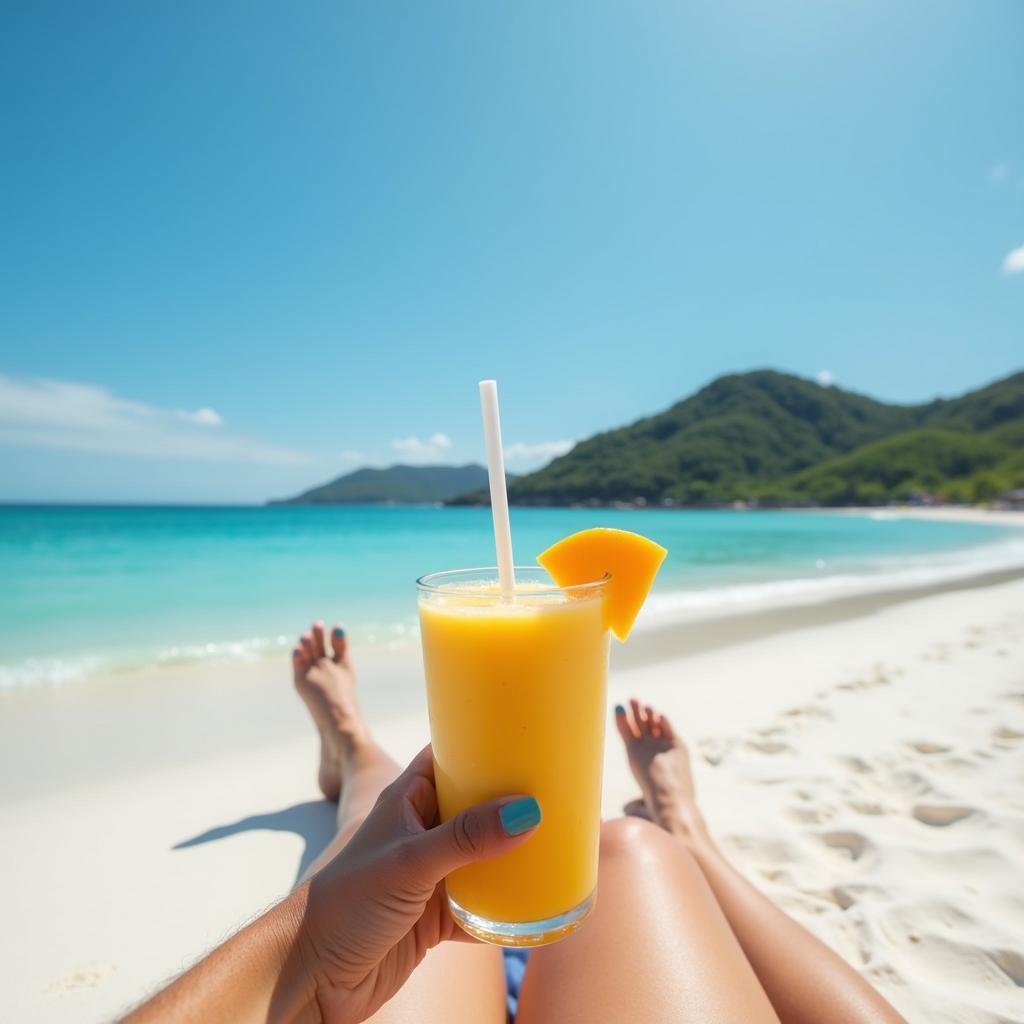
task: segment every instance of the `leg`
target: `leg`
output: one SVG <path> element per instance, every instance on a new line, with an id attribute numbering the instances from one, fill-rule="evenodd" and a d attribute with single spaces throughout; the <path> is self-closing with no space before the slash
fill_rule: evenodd
<path id="1" fill-rule="evenodd" d="M 642 1021 L 646 1024 L 693 1022 L 779 1024 L 776 1015 L 694 859 L 657 825 L 626 817 L 603 825 L 597 907 L 580 931 L 557 944 L 539 949 L 531 957 L 523 985 L 518 1021 L 522 1024 L 594 1024 L 598 1022 Z"/>
<path id="2" fill-rule="evenodd" d="M 317 725 L 321 745 L 318 781 L 326 798 L 338 801 L 337 834 L 306 872 L 304 878 L 321 869 L 346 844 L 372 808 L 380 792 L 398 776 L 401 767 L 375 742 L 361 715 L 356 698 L 356 679 L 344 632 L 335 626 L 328 642 L 322 623 L 317 623 L 302 637 L 293 654 L 294 683 Z M 505 1024 L 505 983 L 500 951 L 492 947 L 450 941 L 430 951 L 400 991 L 370 1021 L 379 1024 Z"/>
<path id="3" fill-rule="evenodd" d="M 877 1024 L 901 1022 L 903 1018 L 845 961 L 791 918 L 751 884 L 726 859 L 713 842 L 697 807 L 687 747 L 675 734 L 667 718 L 632 701 L 632 716 L 616 708 L 616 723 L 626 747 L 631 769 L 641 788 L 647 815 L 672 837 L 686 857 L 699 868 L 783 1024 Z"/>

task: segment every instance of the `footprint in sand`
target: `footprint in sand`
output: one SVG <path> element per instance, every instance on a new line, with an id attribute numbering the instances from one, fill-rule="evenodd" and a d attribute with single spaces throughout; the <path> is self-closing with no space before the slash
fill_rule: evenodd
<path id="1" fill-rule="evenodd" d="M 925 796 L 935 794 L 935 789 L 930 779 L 919 772 L 910 770 L 894 771 L 891 776 L 892 787 L 905 796 Z"/>
<path id="2" fill-rule="evenodd" d="M 858 832 L 852 831 L 833 831 L 833 832 L 818 833 L 818 837 L 825 846 L 854 861 L 859 860 L 871 844 L 866 836 Z"/>
<path id="3" fill-rule="evenodd" d="M 1024 955 L 1012 950 L 994 950 L 989 952 L 989 956 L 999 969 L 1003 971 L 1016 986 L 1024 988 Z"/>
<path id="4" fill-rule="evenodd" d="M 725 843 L 739 854 L 741 859 L 760 868 L 776 865 L 791 865 L 799 862 L 798 853 L 785 841 L 740 834 L 725 837 Z"/>
<path id="5" fill-rule="evenodd" d="M 884 808 L 878 803 L 867 801 L 854 800 L 849 802 L 847 806 L 856 813 L 867 816 L 880 816 L 886 813 Z"/>
<path id="6" fill-rule="evenodd" d="M 696 748 L 704 761 L 714 767 L 718 767 L 735 745 L 733 741 L 716 738 L 704 738 L 697 741 Z"/>
<path id="7" fill-rule="evenodd" d="M 786 814 L 792 820 L 800 824 L 824 824 L 835 817 L 836 812 L 834 808 L 826 806 L 816 807 L 791 807 L 787 809 Z"/>
<path id="8" fill-rule="evenodd" d="M 835 759 L 840 766 L 851 772 L 858 774 L 869 774 L 874 770 L 871 764 L 859 757 L 855 756 L 837 756 Z"/>
<path id="9" fill-rule="evenodd" d="M 922 654 L 921 661 L 941 662 L 945 662 L 949 660 L 949 645 L 941 644 L 934 647 L 923 655 Z"/>
<path id="10" fill-rule="evenodd" d="M 53 981 L 45 990 L 50 993 L 63 993 L 95 989 L 117 970 L 113 963 L 95 962 L 86 964 Z"/>
<path id="11" fill-rule="evenodd" d="M 767 868 L 763 867 L 756 869 L 758 874 L 768 882 L 782 886 L 794 887 L 796 883 L 792 875 L 788 870 L 776 868 Z"/>
<path id="12" fill-rule="evenodd" d="M 835 886 L 825 894 L 833 902 L 842 910 L 845 911 L 855 904 L 856 900 L 849 890 L 841 886 Z"/>
<path id="13" fill-rule="evenodd" d="M 923 966 L 943 964 L 943 980 L 961 993 L 971 992 L 988 993 L 1009 987 L 1008 982 L 1021 987 L 1022 981 L 1014 980 L 1014 975 L 1024 964 L 1018 954 L 1004 949 L 992 949 L 971 941 L 953 937 L 933 929 L 907 934 L 908 944 L 903 951 Z M 1001 1021 L 1019 1020 L 1019 1017 L 989 1017 L 984 1020 Z"/>
<path id="14" fill-rule="evenodd" d="M 935 768 L 945 773 L 960 776 L 967 775 L 976 772 L 979 767 L 977 762 L 965 757 L 957 756 L 945 758 L 935 763 Z"/>
<path id="15" fill-rule="evenodd" d="M 908 744 L 911 748 L 922 754 L 927 755 L 943 753 L 948 753 L 952 748 L 942 744 L 925 741 L 915 741 Z"/>
<path id="16" fill-rule="evenodd" d="M 858 679 L 850 682 L 839 684 L 834 688 L 838 691 L 851 692 L 861 690 L 866 688 L 870 685 L 863 680 Z"/>
<path id="17" fill-rule="evenodd" d="M 784 753 L 793 752 L 793 748 L 788 744 L 784 742 L 775 740 L 766 739 L 764 740 L 749 740 L 745 745 L 746 749 L 766 755 L 772 756 Z"/>
<path id="18" fill-rule="evenodd" d="M 948 827 L 976 813 L 976 809 L 968 806 L 956 805 L 946 805 L 918 804 L 913 807 L 912 816 L 921 823 L 933 827 Z"/>
<path id="19" fill-rule="evenodd" d="M 1005 726 L 1001 726 L 993 730 L 992 734 L 997 740 L 1012 741 L 1016 741 L 1024 739 L 1024 731 L 1017 730 L 1011 727 Z"/>
<path id="20" fill-rule="evenodd" d="M 815 721 L 831 721 L 834 717 L 830 711 L 816 705 L 808 704 L 787 709 L 782 712 L 782 717 L 795 724 L 802 725 L 809 725 Z"/>

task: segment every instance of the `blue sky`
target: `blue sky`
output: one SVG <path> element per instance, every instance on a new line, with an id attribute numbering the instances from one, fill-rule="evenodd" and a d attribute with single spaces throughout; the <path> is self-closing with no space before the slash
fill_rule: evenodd
<path id="1" fill-rule="evenodd" d="M 481 458 L 477 379 L 498 377 L 511 467 L 528 468 L 577 438 L 661 409 L 723 372 L 771 365 L 893 400 L 916 401 L 973 387 L 1024 365 L 1024 122 L 1020 73 L 1024 3 L 784 1 L 701 4 L 573 2 L 395 4 L 208 2 L 8 4 L 0 15 L 0 296 L 0 498 L 248 501 L 291 492 L 363 463 Z"/>

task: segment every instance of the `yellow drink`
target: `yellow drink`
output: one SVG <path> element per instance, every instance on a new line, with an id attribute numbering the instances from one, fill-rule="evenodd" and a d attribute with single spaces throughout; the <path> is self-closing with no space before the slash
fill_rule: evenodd
<path id="1" fill-rule="evenodd" d="M 603 582 L 559 590 L 539 569 L 516 570 L 519 589 L 514 601 L 502 600 L 492 573 L 447 573 L 425 578 L 420 584 L 420 621 L 440 815 L 446 820 L 471 804 L 506 795 L 525 794 L 537 798 L 544 818 L 534 834 L 511 853 L 455 871 L 446 881 L 453 914 L 467 931 L 502 945 L 535 945 L 555 940 L 571 932 L 591 909 L 597 878 L 608 646 L 602 611 Z"/>

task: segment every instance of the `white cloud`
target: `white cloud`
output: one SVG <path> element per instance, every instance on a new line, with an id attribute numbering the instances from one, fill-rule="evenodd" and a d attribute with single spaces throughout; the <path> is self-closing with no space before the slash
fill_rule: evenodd
<path id="1" fill-rule="evenodd" d="M 403 461 L 410 463 L 427 463 L 441 459 L 452 449 L 453 445 L 452 439 L 443 433 L 438 432 L 424 440 L 414 436 L 393 439 L 390 446 L 395 450 Z"/>
<path id="2" fill-rule="evenodd" d="M 557 457 L 565 454 L 574 447 L 575 441 L 570 440 L 541 441 L 535 444 L 515 443 L 504 446 L 505 462 L 512 466 L 522 468 L 531 468 L 540 466 Z"/>
<path id="3" fill-rule="evenodd" d="M 340 452 L 338 457 L 343 463 L 352 464 L 368 461 L 363 452 L 357 450 L 347 449 Z"/>
<path id="4" fill-rule="evenodd" d="M 113 395 L 108 389 L 95 385 L 48 379 L 24 379 L 0 375 L 0 444 L 112 455 L 204 461 L 248 462 L 289 464 L 313 461 L 309 454 L 222 431 L 223 419 L 212 407 L 195 410 L 167 409 Z"/>
<path id="5" fill-rule="evenodd" d="M 1003 269 L 1004 273 L 1009 274 L 1024 273 L 1024 244 L 1008 252 L 1003 261 Z"/>
<path id="6" fill-rule="evenodd" d="M 990 182 L 994 184 L 1000 184 L 1008 180 L 1011 175 L 1011 166 L 1005 162 L 998 162 L 990 169 L 988 177 Z"/>
<path id="7" fill-rule="evenodd" d="M 176 413 L 178 417 L 186 422 L 193 423 L 197 425 L 213 427 L 219 427 L 223 425 L 224 421 L 222 417 L 213 408 L 205 407 L 194 411 L 180 410 Z"/>
<path id="8" fill-rule="evenodd" d="M 834 375 L 830 370 L 822 369 L 816 375 L 816 380 L 822 387 L 829 387 L 833 385 L 835 381 Z"/>

